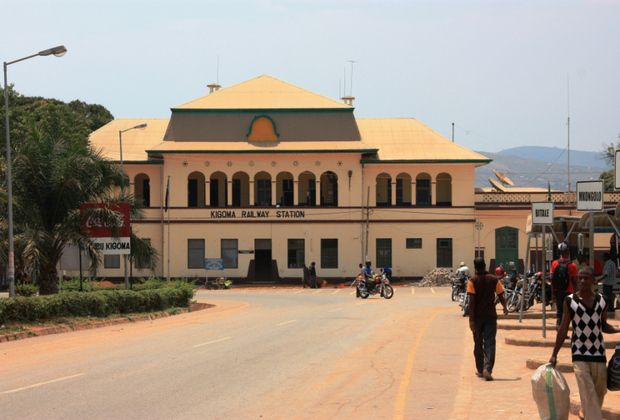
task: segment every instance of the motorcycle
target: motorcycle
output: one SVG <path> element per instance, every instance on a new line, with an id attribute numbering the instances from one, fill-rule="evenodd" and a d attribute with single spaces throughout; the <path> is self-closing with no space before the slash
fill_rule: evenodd
<path id="1" fill-rule="evenodd" d="M 461 306 L 462 310 L 462 316 L 465 317 L 469 315 L 469 309 L 471 296 L 467 293 L 465 292 L 459 294 L 459 306 Z"/>
<path id="2" fill-rule="evenodd" d="M 232 286 L 233 282 L 225 277 L 218 277 L 220 278 L 207 279 L 205 285 L 205 289 L 211 289 L 215 290 L 222 289 L 228 289 Z"/>
<path id="3" fill-rule="evenodd" d="M 466 293 L 468 278 L 465 276 L 463 276 L 459 278 L 453 277 L 451 279 L 451 284 L 452 290 L 451 297 L 452 301 L 456 301 L 459 297 L 461 293 Z"/>
<path id="4" fill-rule="evenodd" d="M 381 276 L 375 274 L 373 278 L 365 281 L 361 276 L 358 278 L 357 285 L 358 290 L 360 298 L 366 299 L 371 294 L 378 294 L 386 299 L 392 299 L 394 292 L 393 287 L 392 287 L 384 272 Z"/>
<path id="5" fill-rule="evenodd" d="M 530 277 L 527 291 L 525 293 L 524 310 L 528 309 L 534 305 L 534 302 L 539 303 L 543 303 L 542 296 L 542 271 L 535 274 L 529 273 Z M 551 285 L 549 281 L 545 281 L 546 290 L 545 291 L 545 305 L 551 305 Z"/>

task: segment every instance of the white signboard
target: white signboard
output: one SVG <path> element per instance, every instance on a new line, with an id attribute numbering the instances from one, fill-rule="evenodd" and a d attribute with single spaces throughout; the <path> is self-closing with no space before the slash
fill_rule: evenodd
<path id="1" fill-rule="evenodd" d="M 92 238 L 92 239 L 99 254 L 108 255 L 131 255 L 130 238 L 126 237 L 115 238 L 111 237 L 103 237 L 101 238 Z"/>
<path id="2" fill-rule="evenodd" d="M 536 202 L 532 204 L 532 225 L 553 225 L 553 210 L 554 202 Z"/>
<path id="3" fill-rule="evenodd" d="M 619 169 L 620 163 L 620 148 L 615 151 L 614 171 L 615 185 L 615 190 L 620 190 L 620 167 Z"/>
<path id="4" fill-rule="evenodd" d="M 604 205 L 604 186 L 602 180 L 596 180 L 594 181 L 579 181 L 576 183 L 577 203 L 577 211 L 603 211 Z"/>

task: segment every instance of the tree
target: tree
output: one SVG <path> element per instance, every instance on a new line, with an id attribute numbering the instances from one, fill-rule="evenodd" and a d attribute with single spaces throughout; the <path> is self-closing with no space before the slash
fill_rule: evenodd
<path id="1" fill-rule="evenodd" d="M 109 203 L 122 201 L 117 195 L 124 176 L 118 167 L 89 145 L 88 138 L 90 132 L 112 119 L 111 114 L 100 105 L 91 105 L 75 100 L 68 105 L 56 100 L 21 97 L 11 90 L 11 95 L 15 103 L 11 103 L 11 126 L 14 238 L 16 268 L 26 268 L 33 278 L 38 278 L 41 294 L 56 293 L 58 277 L 57 268 L 65 246 L 69 244 L 77 244 L 90 255 L 92 267 L 95 271 L 101 260 L 91 240 L 81 234 L 80 203 Z M 0 242 L 0 262 L 5 265 L 8 252 L 6 209 L 6 157 L 0 161 L 0 229 L 3 233 Z M 141 263 L 154 267 L 157 261 L 157 252 L 149 245 L 136 247 Z M 125 196 L 125 202 L 131 202 L 131 219 L 141 219 L 142 213 L 133 196 Z M 101 216 L 113 224 L 117 222 L 115 217 L 104 209 Z M 133 238 L 140 245 L 144 245 L 144 241 Z"/>
<path id="2" fill-rule="evenodd" d="M 620 148 L 620 134 L 618 134 L 619 139 L 616 145 L 612 143 L 608 144 L 603 144 L 603 149 L 598 156 L 602 159 L 610 166 L 615 166 L 615 150 Z M 598 178 L 604 181 L 604 191 L 614 191 L 615 187 L 614 170 L 604 171 Z"/>

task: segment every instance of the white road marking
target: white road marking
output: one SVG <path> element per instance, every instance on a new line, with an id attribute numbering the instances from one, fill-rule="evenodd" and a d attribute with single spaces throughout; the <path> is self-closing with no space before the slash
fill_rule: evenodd
<path id="1" fill-rule="evenodd" d="M 224 338 L 216 340 L 201 344 L 195 345 L 192 347 L 199 347 L 223 341 L 230 339 L 231 339 L 231 337 L 227 337 L 225 338 Z"/>
<path id="2" fill-rule="evenodd" d="M 2 394 L 8 394 L 30 389 L 49 384 L 61 381 L 66 380 L 85 375 L 87 373 L 82 373 L 70 376 L 56 379 L 24 387 L 11 390 L 2 392 Z"/>
<path id="3" fill-rule="evenodd" d="M 415 294 L 415 288 L 412 287 L 411 290 L 411 294 Z"/>
<path id="4" fill-rule="evenodd" d="M 430 289 L 433 294 L 435 294 L 435 292 L 433 288 L 431 287 Z"/>
<path id="5" fill-rule="evenodd" d="M 280 326 L 285 325 L 291 323 L 297 322 L 297 320 L 289 320 L 291 321 L 287 321 L 279 324 L 276 324 L 276 326 Z"/>
<path id="6" fill-rule="evenodd" d="M 340 290 L 336 290 L 331 294 L 334 294 L 339 293 Z"/>

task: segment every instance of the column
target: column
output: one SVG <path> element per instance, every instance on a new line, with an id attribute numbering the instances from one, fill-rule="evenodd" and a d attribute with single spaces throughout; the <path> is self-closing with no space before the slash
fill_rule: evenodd
<path id="1" fill-rule="evenodd" d="M 436 181 L 431 181 L 431 206 L 436 206 Z"/>
<path id="2" fill-rule="evenodd" d="M 391 206 L 396 206 L 397 185 L 397 183 L 395 179 L 391 182 Z"/>
<path id="3" fill-rule="evenodd" d="M 317 207 L 321 205 L 320 198 L 321 187 L 321 183 L 320 178 L 315 181 L 315 203 Z"/>
<path id="4" fill-rule="evenodd" d="M 233 183 L 232 179 L 228 180 L 227 181 L 227 207 L 231 207 L 232 205 L 233 187 Z"/>
<path id="5" fill-rule="evenodd" d="M 293 205 L 297 207 L 299 204 L 299 182 L 298 180 L 294 180 L 294 186 L 293 191 L 294 197 L 294 201 Z"/>
<path id="6" fill-rule="evenodd" d="M 210 200 L 210 180 L 206 180 L 205 183 L 205 191 L 204 189 L 205 197 L 205 206 L 208 207 L 211 205 Z"/>
<path id="7" fill-rule="evenodd" d="M 272 206 L 276 206 L 274 205 L 278 204 L 277 199 L 277 180 L 272 180 L 271 191 L 271 198 L 272 196 L 271 202 Z"/>
<path id="8" fill-rule="evenodd" d="M 412 179 L 411 186 L 411 204 L 412 206 L 416 206 L 417 200 L 416 181 Z"/>
<path id="9" fill-rule="evenodd" d="M 249 180 L 249 205 L 251 206 L 255 206 L 255 181 L 253 180 Z"/>

